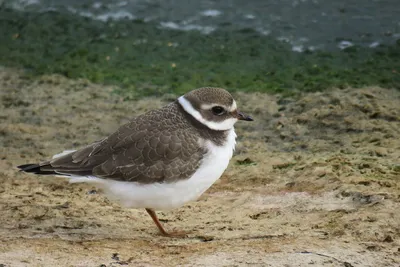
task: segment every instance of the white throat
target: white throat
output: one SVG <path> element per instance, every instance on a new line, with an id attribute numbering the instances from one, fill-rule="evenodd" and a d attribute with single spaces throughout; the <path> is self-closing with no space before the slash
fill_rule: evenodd
<path id="1" fill-rule="evenodd" d="M 203 118 L 203 116 L 196 110 L 194 108 L 190 102 L 183 96 L 182 96 L 178 98 L 179 105 L 180 104 L 181 105 L 183 109 L 198 121 L 205 125 L 209 128 L 213 130 L 229 130 L 233 128 L 235 123 L 237 122 L 237 118 L 230 118 L 220 122 L 209 121 Z"/>

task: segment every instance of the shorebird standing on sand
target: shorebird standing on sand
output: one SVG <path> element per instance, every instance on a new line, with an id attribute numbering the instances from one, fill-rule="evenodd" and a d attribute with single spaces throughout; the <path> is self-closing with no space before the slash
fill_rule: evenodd
<path id="1" fill-rule="evenodd" d="M 223 174 L 232 156 L 236 141 L 234 125 L 238 120 L 253 121 L 251 117 L 239 111 L 233 98 L 230 93 L 223 89 L 206 87 L 191 91 L 180 97 L 175 101 L 159 109 L 148 112 L 133 119 L 108 137 L 75 151 L 66 151 L 55 156 L 50 160 L 36 164 L 27 164 L 18 166 L 22 171 L 42 175 L 61 175 L 69 178 L 71 183 L 87 182 L 103 189 L 108 197 L 118 201 L 124 206 L 132 208 L 145 208 L 157 226 L 163 236 L 184 236 L 182 232 L 166 232 L 157 217 L 155 210 L 166 210 L 179 207 L 190 201 L 197 199 Z"/>

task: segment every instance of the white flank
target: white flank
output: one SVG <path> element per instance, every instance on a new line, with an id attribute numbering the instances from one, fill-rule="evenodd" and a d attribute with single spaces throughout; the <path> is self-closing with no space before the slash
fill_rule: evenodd
<path id="1" fill-rule="evenodd" d="M 77 151 L 75 150 L 66 150 L 62 152 L 54 155 L 52 158 L 53 159 L 55 159 L 71 153 Z"/>
<path id="2" fill-rule="evenodd" d="M 194 109 L 191 103 L 183 96 L 182 96 L 178 98 L 178 101 L 185 111 L 187 112 L 197 120 L 208 127 L 209 128 L 215 130 L 228 130 L 233 129 L 234 125 L 237 121 L 237 119 L 235 118 L 230 118 L 225 120 L 221 122 L 217 122 L 209 121 L 203 118 L 203 117 L 198 111 Z"/>
<path id="3" fill-rule="evenodd" d="M 87 177 L 69 177 L 71 183 L 87 182 L 95 185 L 104 190 L 107 196 L 111 199 L 119 201 L 121 205 L 132 208 L 151 208 L 157 210 L 166 210 L 179 207 L 190 201 L 195 200 L 201 196 L 215 181 L 219 179 L 227 167 L 232 156 L 236 141 L 236 135 L 232 127 L 229 133 L 226 143 L 222 146 L 217 146 L 210 141 L 201 140 L 207 148 L 208 152 L 203 159 L 199 169 L 188 179 L 172 183 L 167 183 L 141 184 L 133 182 L 125 182 L 99 178 L 91 176 Z"/>

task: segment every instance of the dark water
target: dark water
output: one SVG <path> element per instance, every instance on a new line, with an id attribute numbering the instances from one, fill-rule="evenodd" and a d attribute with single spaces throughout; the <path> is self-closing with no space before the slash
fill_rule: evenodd
<path id="1" fill-rule="evenodd" d="M 171 28 L 185 31 L 196 30 L 207 34 L 217 29 L 246 28 L 251 28 L 263 35 L 269 35 L 282 41 L 290 43 L 293 51 L 340 48 L 356 45 L 368 46 L 373 48 L 383 44 L 391 44 L 400 38 L 400 0 L 394 0 L 271 0 L 267 1 L 259 0 L 227 0 L 221 1 L 199 0 L 165 0 L 161 1 L 151 0 L 102 0 L 98 1 L 88 0 L 3 0 L 3 4 L 17 9 L 38 11 L 55 10 L 65 11 L 99 20 L 118 19 L 141 19 L 154 22 L 162 28 Z"/>

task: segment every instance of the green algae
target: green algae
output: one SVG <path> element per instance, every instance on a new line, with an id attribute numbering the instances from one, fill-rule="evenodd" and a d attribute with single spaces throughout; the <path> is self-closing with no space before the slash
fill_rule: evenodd
<path id="1" fill-rule="evenodd" d="M 138 20 L 133 21 L 101 22 L 78 16 L 56 12 L 37 13 L 21 12 L 0 8 L 0 65 L 25 68 L 30 75 L 57 73 L 73 78 L 85 78 L 93 82 L 119 85 L 117 92 L 127 97 L 138 97 L 148 95 L 158 95 L 166 93 L 180 94 L 194 88 L 204 86 L 214 86 L 225 87 L 231 90 L 291 93 L 301 91 L 316 91 L 334 87 L 342 88 L 375 85 L 391 88 L 400 88 L 400 43 L 390 46 L 374 48 L 351 47 L 342 51 L 307 51 L 303 53 L 292 52 L 287 44 L 275 40 L 267 36 L 262 36 L 250 29 L 242 30 L 218 31 L 206 36 L 194 31 L 188 32 L 160 29 L 156 25 Z"/>

